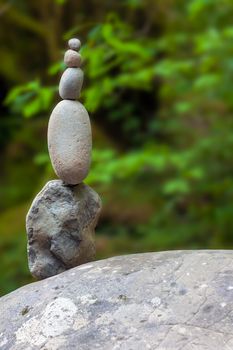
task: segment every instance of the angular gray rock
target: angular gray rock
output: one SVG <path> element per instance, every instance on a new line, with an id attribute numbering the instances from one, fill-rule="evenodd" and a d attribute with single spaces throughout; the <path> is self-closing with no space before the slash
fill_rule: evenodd
<path id="1" fill-rule="evenodd" d="M 101 207 L 100 199 L 96 192 L 83 183 L 76 186 L 67 186 L 60 180 L 54 180 L 47 183 L 39 194 L 35 198 L 27 215 L 26 222 L 26 226 L 28 237 L 28 252 L 29 268 L 33 276 L 40 280 L 54 275 L 64 271 L 70 268 L 84 263 L 93 260 L 95 254 L 94 231 L 97 222 Z"/>
<path id="2" fill-rule="evenodd" d="M 48 279 L 24 287 L 0 299 L 0 350 L 91 350 L 142 350 L 146 349 L 161 350 L 228 350 L 233 349 L 232 315 L 233 311 L 233 251 L 175 251 L 167 252 L 142 254 L 112 258 L 80 266 Z"/>
<path id="3" fill-rule="evenodd" d="M 84 76 L 83 71 L 79 68 L 68 68 L 63 72 L 59 85 L 59 94 L 62 99 L 66 100 L 75 100 L 79 98 L 81 90 L 83 84 L 83 80 Z"/>
<path id="4" fill-rule="evenodd" d="M 79 101 L 67 101 L 65 100 L 58 103 L 51 114 L 48 127 L 48 145 L 49 153 L 54 170 L 59 178 L 65 182 L 65 183 L 75 185 L 82 182 L 88 174 L 91 161 L 92 138 L 90 121 L 89 116 L 84 106 Z"/>

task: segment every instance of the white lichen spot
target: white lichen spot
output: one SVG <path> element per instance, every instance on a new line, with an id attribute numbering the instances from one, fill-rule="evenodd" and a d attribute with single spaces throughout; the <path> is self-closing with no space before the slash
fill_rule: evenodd
<path id="1" fill-rule="evenodd" d="M 233 290 L 233 285 L 232 287 L 231 285 L 227 287 L 227 289 L 228 291 Z"/>
<path id="2" fill-rule="evenodd" d="M 151 302 L 153 305 L 153 306 L 158 307 L 161 303 L 161 299 L 158 297 L 156 297 L 152 299 Z"/>
<path id="3" fill-rule="evenodd" d="M 82 296 L 81 296 L 77 298 L 81 304 L 86 305 L 91 305 L 96 303 L 97 301 L 97 299 L 92 296 L 93 295 L 87 294 Z"/>
<path id="4" fill-rule="evenodd" d="M 79 265 L 78 270 L 83 270 L 88 269 L 93 267 L 93 265 L 91 264 L 87 265 L 80 266 Z"/>
<path id="5" fill-rule="evenodd" d="M 33 317 L 24 323 L 16 332 L 16 343 L 29 343 L 30 345 L 41 346 L 45 343 L 44 342 L 53 337 L 59 336 L 69 329 L 73 324 L 74 320 L 74 316 L 77 310 L 77 308 L 73 301 L 67 298 L 60 297 L 48 304 L 40 318 Z"/>
<path id="6" fill-rule="evenodd" d="M 221 302 L 223 303 L 220 303 L 220 305 L 223 309 L 227 304 L 225 302 Z"/>
<path id="7" fill-rule="evenodd" d="M 73 329 L 76 330 L 78 330 L 84 327 L 89 324 L 87 317 L 85 317 L 81 315 L 79 315 L 76 319 L 73 325 Z"/>
<path id="8" fill-rule="evenodd" d="M 208 285 L 206 284 L 202 284 L 200 287 L 200 289 L 204 289 L 208 287 Z"/>
<path id="9" fill-rule="evenodd" d="M 129 327 L 128 330 L 128 332 L 132 334 L 137 332 L 139 330 L 135 327 Z"/>
<path id="10" fill-rule="evenodd" d="M 98 274 L 102 274 L 102 268 L 100 267 L 96 267 L 88 271 L 88 276 L 87 274 L 86 278 L 92 279 L 94 275 Z"/>
<path id="11" fill-rule="evenodd" d="M 102 270 L 109 270 L 111 268 L 109 266 L 106 266 L 102 267 Z"/>
<path id="12" fill-rule="evenodd" d="M 40 349 L 43 350 L 55 350 L 64 349 L 67 347 L 65 346 L 66 338 L 64 337 L 55 337 L 57 338 L 53 338 L 45 342 L 47 343 Z"/>
<path id="13" fill-rule="evenodd" d="M 37 317 L 32 317 L 32 318 L 23 324 L 16 332 L 16 344 L 21 343 L 28 343 L 32 345 L 38 346 L 43 345 L 43 344 L 46 339 L 46 338 L 41 332 L 41 328 L 40 321 L 35 318 Z"/>
<path id="14" fill-rule="evenodd" d="M 202 264 L 203 266 L 207 264 L 208 263 L 204 262 Z"/>
<path id="15" fill-rule="evenodd" d="M 110 323 L 112 320 L 112 316 L 110 312 L 105 312 L 107 313 L 104 313 L 97 318 L 95 322 L 97 326 L 98 325 L 106 325 L 110 324 Z"/>
<path id="16" fill-rule="evenodd" d="M 0 336 L 0 348 L 7 344 L 8 341 L 6 337 L 5 337 L 3 333 L 1 333 Z"/>
<path id="17" fill-rule="evenodd" d="M 188 272 L 185 274 L 188 276 L 190 276 L 190 273 Z"/>
<path id="18" fill-rule="evenodd" d="M 179 327 L 178 329 L 178 333 L 184 335 L 186 332 L 186 328 L 182 327 Z"/>

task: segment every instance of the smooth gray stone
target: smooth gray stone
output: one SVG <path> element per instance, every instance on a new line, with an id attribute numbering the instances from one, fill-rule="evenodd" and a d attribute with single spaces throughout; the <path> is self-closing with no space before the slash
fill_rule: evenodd
<path id="1" fill-rule="evenodd" d="M 91 127 L 88 113 L 83 105 L 77 101 L 69 101 L 65 100 L 58 103 L 51 114 L 48 127 L 48 147 L 51 160 L 54 169 L 58 177 L 68 184 L 77 184 L 82 182 L 88 174 L 91 161 L 92 138 L 91 131 Z"/>
<path id="2" fill-rule="evenodd" d="M 65 52 L 64 59 L 64 63 L 69 67 L 74 67 L 79 68 L 81 65 L 81 60 L 82 62 L 81 55 L 77 52 L 75 51 L 70 49 Z"/>
<path id="3" fill-rule="evenodd" d="M 68 44 L 69 48 L 77 51 L 80 49 L 81 45 L 81 41 L 77 38 L 71 38 L 68 42 Z"/>
<path id="4" fill-rule="evenodd" d="M 26 226 L 28 237 L 28 254 L 29 268 L 33 276 L 40 280 L 57 274 L 70 268 L 93 260 L 95 255 L 94 230 L 97 222 L 101 207 L 101 202 L 99 197 L 95 191 L 83 183 L 76 186 L 67 186 L 60 180 L 54 180 L 47 183 L 39 194 L 35 198 L 27 215 L 26 222 Z"/>
<path id="5" fill-rule="evenodd" d="M 0 299 L 0 344 L 2 350 L 49 350 L 96 350 L 142 350 L 146 349 L 161 350 L 228 350 L 233 349 L 232 313 L 233 309 L 233 251 L 173 251 L 167 252 L 142 254 L 112 258 L 80 266 L 48 279 L 23 287 Z"/>
<path id="6" fill-rule="evenodd" d="M 79 68 L 68 68 L 63 72 L 59 85 L 59 94 L 62 99 L 67 100 L 65 99 L 71 100 L 75 100 L 79 98 L 81 90 L 83 83 L 83 79 L 84 75 L 82 70 Z"/>

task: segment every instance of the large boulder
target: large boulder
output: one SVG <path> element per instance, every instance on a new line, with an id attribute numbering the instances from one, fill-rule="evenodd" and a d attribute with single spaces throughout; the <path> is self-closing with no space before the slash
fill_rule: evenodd
<path id="1" fill-rule="evenodd" d="M 108 350 L 142 350 L 146 349 L 167 350 L 174 349 L 191 350 L 226 350 L 233 349 L 233 251 L 175 251 L 171 252 L 151 253 L 112 258 L 83 265 L 42 281 L 25 286 L 0 299 L 0 349 L 23 350 L 51 350 L 66 349 L 91 350 L 95 349 Z"/>

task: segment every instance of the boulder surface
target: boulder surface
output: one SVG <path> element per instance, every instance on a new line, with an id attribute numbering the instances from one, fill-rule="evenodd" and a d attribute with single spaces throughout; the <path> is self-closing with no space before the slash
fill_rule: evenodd
<path id="1" fill-rule="evenodd" d="M 0 299 L 0 349 L 5 350 L 40 350 L 78 349 L 83 350 L 97 349 L 106 350 L 140 350 L 145 349 L 168 350 L 202 350 L 233 349 L 233 251 L 171 251 L 173 252 L 150 253 L 117 257 L 86 264 L 69 270 L 56 276 L 23 287 L 5 296 Z"/>

